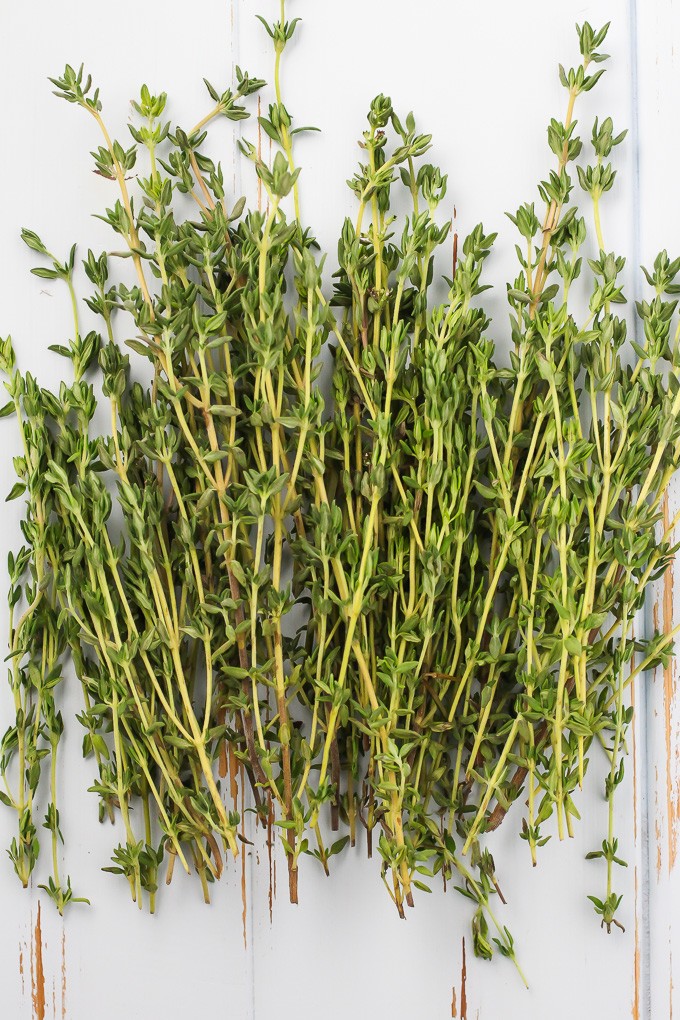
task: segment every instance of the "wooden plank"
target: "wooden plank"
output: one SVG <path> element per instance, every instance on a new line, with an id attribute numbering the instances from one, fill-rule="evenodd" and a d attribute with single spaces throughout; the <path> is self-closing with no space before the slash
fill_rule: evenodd
<path id="1" fill-rule="evenodd" d="M 161 7 L 123 0 L 114 7 L 94 7 L 84 0 L 35 9 L 19 4 L 4 4 L 0 48 L 5 83 L 0 201 L 3 272 L 0 282 L 1 334 L 12 333 L 22 366 L 36 372 L 42 384 L 55 385 L 61 377 L 64 362 L 45 351 L 49 343 L 62 342 L 70 328 L 68 299 L 59 288 L 29 275 L 32 259 L 18 236 L 23 225 L 37 229 L 55 253 L 65 252 L 78 239 L 81 252 L 117 247 L 109 230 L 90 215 L 115 202 L 114 186 L 92 173 L 91 150 L 100 144 L 94 124 L 83 113 L 53 97 L 47 75 L 60 75 L 66 61 L 76 65 L 83 59 L 103 91 L 104 113 L 116 136 L 125 142 L 131 100 L 143 82 L 170 95 L 169 112 L 174 123 L 190 124 L 211 107 L 202 76 L 225 88 L 232 78 L 231 7 L 225 0 L 208 0 L 195 18 L 179 0 L 168 0 Z M 11 837 L 12 818 L 3 807 L 0 816 L 2 926 L 0 930 L 0 1015 L 15 1020 L 74 1020 L 223 1015 L 248 1019 L 252 1014 L 252 946 L 243 947 L 241 865 L 232 865 L 226 878 L 215 890 L 213 906 L 205 907 L 197 880 L 186 880 L 178 867 L 171 890 L 160 889 L 156 917 L 133 907 L 123 880 L 100 872 L 123 833 L 116 827 L 98 825 L 96 797 L 86 792 L 95 777 L 92 763 L 81 760 L 82 731 L 74 716 L 81 709 L 79 688 L 68 677 L 64 715 L 67 725 L 59 784 L 61 818 L 66 840 L 64 856 L 77 894 L 91 897 L 92 906 L 72 906 L 64 922 L 36 885 L 45 880 L 49 854 L 47 834 L 42 837 L 44 856 L 32 889 L 20 890 L 4 851 Z M 4 591 L 7 550 L 19 545 L 17 503 L 4 510 L 0 535 L 0 590 Z M 0 441 L 0 492 L 9 491 L 12 454 L 19 451 L 15 423 L 4 421 Z M 227 157 L 227 180 L 235 172 L 229 128 L 225 121 L 216 131 Z M 3 731 L 10 713 L 4 676 L 0 690 Z M 8 617 L 0 596 L 0 640 L 5 642 Z M 250 877 L 250 856 L 245 857 L 246 900 Z"/>
<path id="2" fill-rule="evenodd" d="M 647 777 L 665 776 L 664 679 L 658 676 L 651 691 L 662 715 L 649 718 L 654 750 L 646 769 L 645 728 L 637 723 L 632 750 L 637 767 L 629 769 L 619 805 L 619 832 L 630 867 L 622 877 L 626 934 L 603 935 L 585 897 L 600 890 L 601 872 L 583 856 L 603 839 L 602 763 L 593 762 L 590 791 L 582 800 L 583 822 L 570 843 L 550 842 L 534 872 L 511 815 L 492 843 L 508 905 L 502 916 L 514 932 L 531 988 L 527 993 L 505 961 L 483 964 L 471 952 L 466 904 L 451 891 L 421 898 L 406 925 L 398 921 L 379 881 L 377 861 L 367 862 L 360 850 L 339 860 L 329 881 L 309 862 L 302 875 L 300 907 L 285 903 L 285 880 L 269 911 L 279 853 L 269 857 L 266 831 L 259 831 L 245 870 L 248 946 L 243 950 L 241 870 L 232 868 L 210 909 L 202 907 L 194 883 L 180 882 L 162 897 L 156 919 L 136 912 L 117 879 L 99 873 L 117 837 L 110 828 L 97 828 L 90 766 L 79 759 L 80 732 L 73 722 L 66 739 L 61 808 L 75 889 L 93 898 L 93 908 L 73 908 L 64 925 L 45 902 L 33 890 L 22 896 L 4 864 L 0 880 L 5 921 L 0 932 L 0 1007 L 9 1018 L 49 1017 L 174 1016 L 188 1012 L 241 1017 L 282 1015 L 278 990 L 293 981 L 303 1014 L 322 1011 L 327 1020 L 385 1007 L 395 1016 L 483 1018 L 546 1015 L 552 1018 L 646 1016 L 646 847 L 643 841 Z M 500 344 L 505 334 L 504 281 L 512 268 L 514 236 L 502 213 L 534 195 L 534 184 L 550 166 L 544 128 L 563 102 L 555 67 L 576 58 L 573 20 L 614 21 L 608 48 L 615 61 L 602 86 L 584 105 L 584 137 L 596 112 L 614 115 L 616 125 L 632 124 L 629 0 L 558 6 L 530 0 L 518 7 L 499 0 L 464 6 L 422 0 L 417 12 L 404 0 L 385 5 L 346 0 L 339 8 L 309 0 L 291 0 L 291 14 L 305 21 L 284 74 L 286 101 L 300 123 L 318 124 L 324 131 L 299 142 L 306 219 L 314 224 L 323 247 L 333 253 L 342 216 L 353 207 L 344 181 L 353 171 L 365 110 L 374 93 L 388 90 L 400 108 L 413 108 L 422 129 L 436 132 L 432 157 L 450 171 L 450 200 L 456 205 L 461 236 L 480 219 L 501 233 L 492 266 L 494 333 Z M 21 225 L 39 229 L 56 249 L 82 237 L 94 247 L 111 244 L 106 229 L 88 216 L 108 201 L 107 185 L 89 172 L 87 152 L 98 143 L 77 111 L 52 99 L 44 77 L 83 57 L 97 76 L 119 131 L 139 78 L 171 93 L 173 119 L 186 120 L 203 103 L 202 75 L 223 83 L 234 61 L 271 81 L 270 47 L 253 14 L 277 15 L 276 0 L 209 0 L 193 22 L 176 0 L 158 9 L 121 0 L 110 30 L 83 0 L 42 10 L 39 34 L 30 7 L 6 6 L 0 50 L 6 80 L 22 84 L 5 103 L 4 136 L 10 155 L 0 166 L 0 217 L 3 251 L 12 253 L 0 282 L 1 334 L 12 331 L 23 358 L 47 384 L 57 381 L 61 365 L 44 357 L 45 347 L 66 335 L 69 313 L 52 287 L 40 288 L 28 274 L 30 260 L 17 239 Z M 603 208 L 605 235 L 613 248 L 630 253 L 635 243 L 631 149 L 621 165 L 620 190 Z M 641 26 L 640 55 L 649 81 L 657 81 L 651 58 L 660 39 L 667 50 L 680 29 L 670 0 L 653 0 Z M 649 916 L 669 925 L 678 894 L 663 854 L 671 855 L 664 793 L 658 811 L 663 875 L 655 880 Z M 644 164 L 645 190 L 654 193 L 650 214 L 666 238 L 677 210 L 661 212 L 663 168 Z M 655 943 L 655 1018 L 668 1017 L 670 952 Z M 11 422 L 3 426 L 0 484 L 8 490 L 14 439 Z M 0 535 L 0 565 L 18 537 L 14 515 L 6 510 Z M 238 159 L 231 163 L 234 191 L 257 192 Z M 672 99 L 660 115 L 643 123 L 660 140 Z M 0 844 L 9 841 L 9 817 L 0 811 Z M 677 85 L 671 69 L 665 82 L 677 109 Z M 68 718 L 79 704 L 75 690 L 69 695 Z M 231 26 L 238 35 L 235 51 L 230 48 Z M 46 169 L 42 153 L 57 154 Z M 232 147 L 225 125 L 225 153 Z"/>
<path id="3" fill-rule="evenodd" d="M 680 822 L 680 764 L 677 753 L 680 736 L 680 713 L 677 696 L 677 659 L 665 669 L 657 669 L 647 685 L 648 721 L 648 749 L 647 782 L 649 809 L 648 853 L 649 863 L 649 900 L 647 921 L 649 936 L 649 1015 L 655 1020 L 671 1017 L 680 1007 L 680 870 L 678 866 L 678 838 Z M 639 87 L 638 98 L 640 182 L 640 244 L 643 263 L 649 266 L 658 250 L 666 246 L 674 258 L 679 252 L 680 208 L 674 194 L 674 166 L 680 153 L 676 132 L 672 128 L 680 100 L 680 66 L 678 44 L 680 29 L 680 12 L 671 0 L 653 0 L 637 6 Z M 657 584 L 647 625 L 667 632 L 680 617 L 676 567 Z M 664 509 L 664 521 L 671 520 L 680 503 L 680 488 L 677 481 L 672 484 Z"/>
<path id="4" fill-rule="evenodd" d="M 545 130 L 550 117 L 560 114 L 563 96 L 556 74 L 558 62 L 575 62 L 578 52 L 573 20 L 614 21 L 606 49 L 615 58 L 600 90 L 586 97 L 578 115 L 586 143 L 594 116 L 612 114 L 618 129 L 631 124 L 629 8 L 627 1 L 562 6 L 537 3 L 444 4 L 421 0 L 416 18 L 408 0 L 393 0 L 389 7 L 352 0 L 334 8 L 308 0 L 289 4 L 289 14 L 304 18 L 283 70 L 285 103 L 299 123 L 319 125 L 323 134 L 303 136 L 298 148 L 304 216 L 332 257 L 343 217 L 355 208 L 346 184 L 360 155 L 356 144 L 370 99 L 379 91 L 391 95 L 399 111 L 413 109 L 420 130 L 435 132 L 431 158 L 449 172 L 450 213 L 455 203 L 461 236 L 482 218 L 487 229 L 500 231 L 490 270 L 494 339 L 507 346 L 505 279 L 514 274 L 514 235 L 503 213 L 536 196 L 535 185 L 551 165 Z M 486 1018 L 547 1015 L 552 1019 L 635 1016 L 642 922 L 637 920 L 642 884 L 640 846 L 635 842 L 633 790 L 639 791 L 639 775 L 630 762 L 618 809 L 618 831 L 629 868 L 618 876 L 626 933 L 603 934 L 585 896 L 602 891 L 601 867 L 583 860 L 587 851 L 600 847 L 606 823 L 603 801 L 604 767 L 595 752 L 587 792 L 580 801 L 584 819 L 571 842 L 550 841 L 534 871 L 512 814 L 491 842 L 508 906 L 500 914 L 514 933 L 531 988 L 527 993 L 509 964 L 499 959 L 490 964 L 474 959 L 469 938 L 469 911 L 454 891 L 419 897 L 405 924 L 399 920 L 379 880 L 379 861 L 366 861 L 363 846 L 337 860 L 329 880 L 303 860 L 298 908 L 287 904 L 284 881 L 268 917 L 269 877 L 267 866 L 255 870 L 256 1016 L 274 1016 L 280 988 L 290 974 L 299 975 L 301 1002 L 314 1003 L 327 1020 L 348 1016 L 347 994 L 351 987 L 351 1010 L 406 1016 Z M 634 241 L 633 166 L 630 148 L 618 158 L 620 187 L 603 208 L 606 243 L 630 255 Z M 271 81 L 268 40 L 253 15 L 278 16 L 276 0 L 240 0 L 240 52 L 243 65 Z M 636 728 L 636 760 L 644 736 Z M 285 874 L 285 863 L 277 850 L 279 874 Z"/>

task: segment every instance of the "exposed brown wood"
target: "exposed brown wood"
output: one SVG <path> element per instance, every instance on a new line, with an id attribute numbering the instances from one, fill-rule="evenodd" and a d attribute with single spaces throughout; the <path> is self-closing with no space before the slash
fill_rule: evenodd
<path id="1" fill-rule="evenodd" d="M 663 670 L 664 708 L 664 724 L 666 759 L 666 803 L 668 834 L 668 871 L 671 872 L 675 864 L 678 845 L 678 824 L 680 820 L 680 805 L 675 789 L 675 767 L 677 763 L 677 749 L 674 745 L 672 729 L 672 713 L 676 692 L 676 671 L 675 660 L 672 656 Z M 674 600 L 673 596 L 674 582 L 674 572 L 672 564 L 664 574 L 663 585 L 663 634 L 669 634 L 673 627 Z M 664 532 L 668 531 L 670 520 L 668 497 L 667 492 L 663 501 L 663 522 Z"/>
<path id="2" fill-rule="evenodd" d="M 241 860 L 241 886 L 242 908 L 242 924 L 244 948 L 247 948 L 247 891 L 246 868 L 246 847 L 245 844 L 240 854 Z M 245 839 L 245 783 L 241 782 L 241 834 Z"/>
<path id="3" fill-rule="evenodd" d="M 466 983 L 467 979 L 466 956 L 466 949 L 465 938 L 463 935 L 462 942 L 462 956 L 461 979 L 460 1013 L 460 1020 L 468 1020 L 467 1007 L 467 996 Z"/>
<path id="4" fill-rule="evenodd" d="M 639 1020 L 640 998 L 640 934 L 638 866 L 636 862 L 634 873 L 634 900 L 635 922 L 634 945 L 634 983 L 632 1009 L 631 1013 L 633 1020 Z M 636 727 L 634 722 L 632 740 L 633 788 L 633 796 L 634 840 L 637 845 L 638 833 L 638 797 L 637 774 L 637 750 Z M 631 704 L 635 713 L 635 688 L 634 683 L 631 687 Z M 630 665 L 634 669 L 634 655 Z"/>
<path id="5" fill-rule="evenodd" d="M 38 900 L 37 916 L 31 948 L 31 979 L 33 1014 L 33 1020 L 45 1020 L 45 981 L 43 957 L 43 949 L 41 919 L 41 904 Z"/>
<path id="6" fill-rule="evenodd" d="M 638 906 L 637 902 L 638 898 L 638 872 L 636 866 L 634 879 L 635 889 L 635 900 L 636 904 L 635 919 L 634 952 L 634 982 L 633 999 L 631 1013 L 633 1020 L 640 1020 L 640 948 L 639 925 Z"/>
<path id="7" fill-rule="evenodd" d="M 266 841 L 268 857 L 268 876 L 269 880 L 268 893 L 268 899 L 270 924 L 273 920 L 274 882 L 273 841 L 274 805 L 270 797 L 267 821 L 267 830 Z"/>

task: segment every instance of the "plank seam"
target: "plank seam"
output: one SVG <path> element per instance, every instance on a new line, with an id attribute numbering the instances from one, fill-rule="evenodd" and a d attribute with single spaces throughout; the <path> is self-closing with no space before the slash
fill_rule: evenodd
<path id="1" fill-rule="evenodd" d="M 647 693 L 648 673 L 636 689 L 636 699 L 639 715 L 639 733 L 642 745 L 639 757 L 639 832 L 635 836 L 640 839 L 640 894 L 636 909 L 639 913 L 640 933 L 640 1017 L 651 1019 L 651 936 L 650 913 L 650 776 L 649 752 L 653 745 L 651 737 L 653 722 L 651 703 Z M 634 303 L 640 299 L 641 230 L 640 106 L 640 80 L 638 18 L 638 0 L 629 0 L 629 48 L 631 65 L 630 88 L 632 171 L 632 226 L 634 259 L 632 288 Z M 645 634 L 650 634 L 654 630 L 652 598 L 648 592 L 643 611 Z"/>

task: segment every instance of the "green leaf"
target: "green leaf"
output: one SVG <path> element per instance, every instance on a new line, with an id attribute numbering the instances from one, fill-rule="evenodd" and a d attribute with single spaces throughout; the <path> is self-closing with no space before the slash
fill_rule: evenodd
<path id="1" fill-rule="evenodd" d="M 8 502 L 13 500 L 19 497 L 26 491 L 26 487 L 25 483 L 17 481 L 13 486 L 5 501 Z"/>
<path id="2" fill-rule="evenodd" d="M 54 280 L 59 278 L 61 274 L 60 274 L 55 270 L 42 267 L 34 267 L 29 271 L 34 275 L 43 279 Z"/>

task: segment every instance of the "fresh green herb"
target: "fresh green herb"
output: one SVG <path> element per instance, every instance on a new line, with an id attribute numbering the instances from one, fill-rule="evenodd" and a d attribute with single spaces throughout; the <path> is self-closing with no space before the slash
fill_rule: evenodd
<path id="1" fill-rule="evenodd" d="M 582 261 L 587 229 L 572 196 L 571 166 L 583 153 L 573 114 L 577 98 L 598 83 L 606 27 L 596 33 L 587 23 L 578 29 L 581 66 L 559 74 L 567 95 L 566 119 L 550 123 L 547 137 L 558 166 L 538 187 L 544 218 L 528 203 L 510 217 L 520 233 L 520 276 L 508 287 L 513 345 L 509 367 L 497 367 L 482 305 L 482 268 L 495 237 L 477 226 L 463 246 L 444 305 L 428 301 L 435 250 L 448 234 L 433 218 L 447 183 L 438 169 L 417 162 L 430 138 L 417 135 L 411 114 L 403 125 L 385 96 L 374 100 L 362 144 L 367 159 L 350 185 L 359 200 L 357 223 L 343 226 L 334 303 L 344 309 L 335 375 L 335 437 L 326 454 L 336 462 L 336 498 L 342 507 L 349 597 L 340 603 L 334 624 L 341 653 L 336 714 L 330 719 L 346 758 L 344 808 L 353 835 L 357 814 L 371 833 L 377 826 L 385 883 L 401 914 L 425 875 L 463 873 L 466 893 L 478 901 L 477 950 L 488 955 L 489 892 L 498 891 L 492 858 L 478 844 L 481 833 L 495 829 L 513 802 L 526 790 L 529 806 L 522 830 L 534 860 L 553 812 L 559 835 L 571 834 L 592 740 L 601 742 L 609 761 L 607 838 L 595 854 L 607 860 L 606 895 L 592 900 L 609 931 L 621 898 L 613 890 L 613 866 L 622 864 L 614 831 L 613 796 L 624 775 L 624 734 L 633 714 L 623 695 L 633 676 L 668 658 L 674 634 L 633 639 L 631 627 L 648 583 L 672 561 L 671 527 L 656 541 L 660 504 L 679 457 L 678 334 L 670 341 L 676 277 L 680 265 L 661 253 L 647 279 L 656 289 L 655 302 L 637 307 L 646 340 L 627 344 L 627 324 L 611 310 L 625 300 L 619 278 L 625 261 L 605 249 L 599 203 L 615 180 L 609 157 L 626 133 L 616 134 L 611 119 L 596 120 L 591 139 L 594 163 L 576 167 L 581 188 L 591 196 L 597 257 Z M 412 212 L 399 229 L 390 195 L 402 185 L 411 193 Z M 481 879 L 473 886 L 462 858 L 469 853 Z M 585 322 L 573 308 L 583 302 L 584 284 L 591 289 Z M 500 924 L 498 946 L 512 956 L 512 946 Z"/>
<path id="2" fill-rule="evenodd" d="M 605 28 L 578 27 L 581 64 L 559 75 L 567 96 L 565 121 L 551 120 L 547 138 L 558 165 L 538 187 L 543 214 L 530 202 L 509 216 L 520 236 L 518 277 L 507 287 L 513 345 L 509 365 L 498 366 L 484 303 L 484 266 L 496 238 L 478 225 L 458 250 L 450 221 L 440 219 L 447 177 L 424 160 L 431 139 L 381 95 L 370 106 L 358 172 L 349 184 L 358 202 L 356 220 L 343 223 L 332 294 L 324 285 L 318 245 L 303 227 L 293 138 L 301 131 L 282 102 L 281 57 L 297 26 L 281 18 L 264 26 L 274 45 L 274 102 L 258 123 L 277 148 L 270 166 L 250 142 L 240 146 L 256 173 L 266 207 L 252 211 L 226 195 L 222 169 L 205 154 L 206 129 L 218 115 L 240 122 L 263 82 L 237 69 L 235 86 L 221 93 L 206 82 L 213 107 L 189 132 L 166 120 L 166 96 L 141 89 L 130 148 L 110 137 L 90 78 L 70 67 L 54 83 L 58 95 L 89 113 L 100 135 L 94 167 L 117 191 L 103 218 L 122 241 L 122 251 L 88 255 L 82 265 L 92 288 L 86 303 L 101 325 L 83 335 L 75 286 L 75 247 L 61 263 L 31 230 L 22 237 L 41 260 L 35 275 L 65 282 L 73 309 L 73 340 L 50 348 L 72 364 L 72 381 L 52 394 L 18 371 L 11 340 L 2 342 L 0 365 L 25 446 L 10 499 L 25 496 L 24 547 L 10 558 L 10 685 L 15 715 L 1 746 L 2 800 L 17 813 L 18 831 L 9 854 L 25 886 L 39 858 L 35 812 L 43 763 L 49 761 L 52 874 L 45 887 L 61 911 L 74 894 L 60 879 L 56 769 L 63 720 L 55 698 L 69 658 L 83 688 L 84 753 L 96 762 L 100 818 L 120 813 L 126 835 L 107 870 L 125 876 L 140 907 L 145 891 L 153 908 L 162 863 L 196 870 L 205 896 L 243 837 L 235 793 L 247 778 L 258 820 L 278 825 L 288 864 L 290 898 L 297 902 L 300 855 L 314 855 L 323 866 L 365 827 L 369 854 L 378 849 L 384 883 L 400 914 L 439 872 L 473 902 L 475 952 L 488 959 L 496 948 L 516 963 L 514 944 L 492 901 L 501 895 L 493 858 L 483 841 L 523 794 L 527 807 L 521 834 L 535 863 L 553 814 L 559 836 L 571 835 L 593 741 L 607 754 L 607 835 L 590 857 L 606 861 L 606 892 L 591 899 L 607 930 L 619 924 L 613 865 L 622 865 L 614 825 L 614 794 L 623 779 L 628 687 L 641 672 L 669 659 L 674 634 L 632 635 L 646 589 L 673 561 L 673 521 L 657 540 L 663 495 L 680 459 L 680 328 L 671 336 L 680 263 L 661 253 L 645 276 L 655 295 L 637 306 L 641 338 L 628 341 L 621 276 L 625 260 L 606 250 L 600 203 L 615 181 L 610 155 L 623 140 L 609 118 L 594 123 L 589 164 L 576 131 L 575 103 L 603 74 Z M 436 254 L 453 240 L 453 269 L 444 301 L 433 299 Z M 333 351 L 333 406 L 327 414 L 319 378 L 326 345 Z M 100 400 L 91 379 L 96 362 L 111 431 L 98 435 L 92 423 Z M 574 169 L 594 227 L 595 250 L 589 259 L 587 220 L 574 201 Z M 148 366 L 146 383 L 135 382 L 119 338 L 128 346 Z M 133 281 L 111 284 L 111 261 L 128 258 Z M 406 189 L 411 209 L 401 217 L 395 195 Z M 326 844 L 325 813 L 342 836 Z"/>

